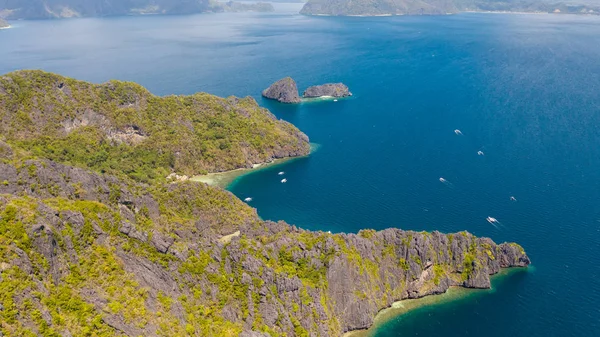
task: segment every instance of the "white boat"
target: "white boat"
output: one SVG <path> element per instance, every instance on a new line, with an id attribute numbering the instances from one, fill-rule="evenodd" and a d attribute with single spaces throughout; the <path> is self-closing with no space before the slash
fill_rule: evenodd
<path id="1" fill-rule="evenodd" d="M 498 223 L 498 220 L 495 218 L 491 217 L 487 217 L 486 219 L 489 223 L 494 224 L 494 223 Z"/>
<path id="2" fill-rule="evenodd" d="M 458 129 L 457 129 L 453 131 L 456 133 L 454 134 L 459 135 L 463 135 L 461 131 Z"/>
<path id="3" fill-rule="evenodd" d="M 281 180 L 281 183 L 286 183 L 287 182 L 287 178 L 286 180 L 285 178 Z"/>
<path id="4" fill-rule="evenodd" d="M 440 177 L 439 180 L 441 182 L 446 182 L 446 180 L 442 177 Z"/>
<path id="5" fill-rule="evenodd" d="M 480 156 L 484 156 L 484 152 L 480 151 L 479 151 L 476 153 Z"/>
<path id="6" fill-rule="evenodd" d="M 335 99 L 332 101 L 336 102 L 339 100 Z"/>
<path id="7" fill-rule="evenodd" d="M 510 199 L 512 201 L 517 201 L 517 199 L 513 196 L 511 196 Z"/>
<path id="8" fill-rule="evenodd" d="M 279 172 L 278 175 L 284 175 L 285 172 L 281 171 L 283 172 Z"/>
<path id="9" fill-rule="evenodd" d="M 243 200 L 246 202 L 251 202 L 253 199 L 250 197 L 248 197 Z"/>

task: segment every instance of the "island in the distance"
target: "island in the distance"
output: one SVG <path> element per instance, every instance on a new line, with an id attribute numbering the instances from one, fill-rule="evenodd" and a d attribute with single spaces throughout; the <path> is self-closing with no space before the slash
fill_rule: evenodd
<path id="1" fill-rule="evenodd" d="M 340 336 L 346 332 L 370 327 L 376 314 L 396 301 L 442 293 L 451 287 L 490 288 L 490 276 L 504 268 L 529 266 L 530 260 L 522 247 L 515 243 L 499 243 L 464 232 L 452 234 L 408 231 L 397 229 L 363 230 L 354 235 L 303 230 L 286 223 L 262 220 L 254 209 L 226 190 L 176 177 L 201 172 L 217 172 L 242 168 L 279 158 L 303 156 L 309 153 L 308 137 L 290 123 L 278 119 L 251 98 L 222 98 L 207 94 L 156 96 L 136 83 L 116 81 L 96 85 L 41 71 L 19 71 L 0 76 L 0 288 L 2 333 L 7 336 L 85 336 L 91 333 L 98 336 L 223 336 L 259 337 L 282 336 Z"/>
<path id="2" fill-rule="evenodd" d="M 8 28 L 10 27 L 9 23 L 5 21 L 1 18 L 0 19 L 0 29 Z"/>
<path id="3" fill-rule="evenodd" d="M 290 77 L 286 77 L 274 83 L 262 92 L 262 96 L 266 98 L 276 100 L 282 103 L 299 103 L 302 101 L 300 97 L 296 82 Z M 353 96 L 346 85 L 342 83 L 327 83 L 327 84 L 312 86 L 306 89 L 303 94 L 303 98 L 319 98 L 323 97 L 338 98 Z"/>
<path id="4" fill-rule="evenodd" d="M 163 14 L 188 14 L 212 12 L 244 12 L 248 11 L 261 12 L 270 12 L 274 10 L 273 6 L 269 3 L 264 2 L 252 3 L 244 3 L 232 1 L 222 2 L 206 0 L 50 0 L 46 1 L 0 1 L 0 18 L 11 19 L 47 19 L 113 16 Z"/>
<path id="5" fill-rule="evenodd" d="M 274 8 L 272 4 L 268 2 L 263 2 L 249 3 L 233 1 L 228 1 L 226 2 L 220 2 L 216 3 L 215 8 L 222 8 L 223 12 L 273 12 Z M 218 9 L 215 11 L 219 11 Z"/>
<path id="6" fill-rule="evenodd" d="M 513 12 L 536 13 L 573 14 L 600 14 L 600 5 L 591 3 L 564 2 L 559 2 L 539 0 L 527 1 L 472 0 L 308 0 L 302 9 L 300 13 L 307 15 L 346 16 L 380 16 L 403 15 L 443 15 L 464 12 Z"/>

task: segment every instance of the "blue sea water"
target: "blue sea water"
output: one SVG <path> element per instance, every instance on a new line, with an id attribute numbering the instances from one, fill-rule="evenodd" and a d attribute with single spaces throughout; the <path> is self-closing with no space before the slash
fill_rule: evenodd
<path id="1" fill-rule="evenodd" d="M 581 16 L 467 14 L 439 17 L 343 18 L 306 17 L 295 14 L 301 5 L 278 5 L 275 14 L 230 14 L 83 19 L 59 21 L 18 21 L 12 29 L 0 31 L 0 74 L 23 68 L 38 68 L 98 83 L 114 78 L 139 82 L 156 94 L 187 94 L 202 90 L 219 95 L 251 96 L 278 116 L 300 127 L 321 148 L 309 157 L 241 177 L 229 187 L 240 198 L 253 197 L 252 204 L 264 219 L 283 220 L 304 228 L 337 232 L 355 232 L 362 228 L 398 227 L 413 230 L 468 231 L 500 241 L 517 241 L 525 247 L 535 268 L 494 281 L 495 291 L 449 303 L 426 307 L 390 320 L 376 329 L 375 336 L 600 336 L 600 61 L 600 18 Z M 348 85 L 355 96 L 348 99 L 291 106 L 261 99 L 260 91 L 282 76 L 293 76 L 301 89 L 313 84 L 342 81 Z M 496 228 L 484 220 L 491 215 L 502 223 Z M 281 184 L 278 172 L 284 170 L 288 183 Z"/>

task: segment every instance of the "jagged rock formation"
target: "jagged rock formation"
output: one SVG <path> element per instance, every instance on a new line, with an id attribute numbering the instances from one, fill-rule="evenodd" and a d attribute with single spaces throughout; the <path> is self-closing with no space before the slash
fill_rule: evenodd
<path id="1" fill-rule="evenodd" d="M 203 122 L 213 127 L 203 131 L 198 147 L 214 138 L 207 132 L 231 124 L 243 129 L 246 117 L 264 136 L 273 130 L 260 128 L 264 116 L 282 139 L 295 140 L 297 129 L 278 122 L 248 99 L 222 99 L 208 95 L 157 97 L 130 83 L 113 82 L 97 86 L 39 72 L 19 72 L 0 78 L 0 184 L 0 331 L 5 336 L 83 336 L 93 331 L 95 336 L 339 336 L 345 332 L 370 326 L 376 313 L 397 300 L 441 293 L 453 285 L 478 288 L 490 287 L 489 276 L 506 267 L 524 267 L 530 263 L 525 251 L 516 243 L 496 244 L 488 238 L 477 238 L 468 233 L 446 234 L 387 229 L 382 231 L 364 230 L 357 234 L 334 234 L 301 230 L 282 222 L 262 221 L 254 209 L 226 191 L 195 182 L 160 178 L 140 180 L 129 157 L 143 161 L 156 149 L 169 150 L 155 134 L 185 132 L 185 127 L 198 130 Z M 219 141 L 255 143 L 257 135 L 238 131 L 219 134 Z M 65 138 L 81 129 L 94 131 L 79 133 L 72 148 L 64 145 Z M 142 168 L 151 170 L 163 164 L 157 159 Z M 116 132 L 123 132 L 122 138 L 108 138 Z M 88 144 L 105 144 L 99 148 L 87 148 Z"/>
<path id="2" fill-rule="evenodd" d="M 145 181 L 166 176 L 173 172 L 189 176 L 249 167 L 278 158 L 305 155 L 310 152 L 309 138 L 292 125 L 277 118 L 267 110 L 260 107 L 253 98 L 230 97 L 226 99 L 203 93 L 186 96 L 155 97 L 144 88 L 134 83 L 114 81 L 97 85 L 39 71 L 18 71 L 0 77 L 0 134 L 8 141 L 19 141 L 34 155 L 114 174 L 127 174 L 137 180 Z"/>
<path id="3" fill-rule="evenodd" d="M 345 97 L 353 95 L 349 90 L 347 86 L 342 83 L 329 83 L 321 85 L 313 86 L 308 88 L 304 91 L 303 96 L 305 98 L 330 97 Z"/>
<path id="4" fill-rule="evenodd" d="M 562 14 L 566 13 L 573 14 L 600 14 L 600 6 L 596 3 L 587 2 L 577 3 L 567 3 L 541 0 L 535 1 L 512 1 L 480 0 L 476 1 L 464 0 L 376 0 L 372 1 L 360 0 L 308 0 L 300 13 L 310 15 L 353 16 L 411 15 L 440 15 L 453 14 L 466 11 L 520 12 L 553 13 Z"/>
<path id="5" fill-rule="evenodd" d="M 476 238 L 466 232 L 450 235 L 389 229 L 378 232 L 366 230 L 357 234 L 333 234 L 305 231 L 286 224 L 259 220 L 255 211 L 227 192 L 201 184 L 188 182 L 168 184 L 153 189 L 48 161 L 26 161 L 17 166 L 0 164 L 0 258 L 2 262 L 0 296 L 9 307 L 0 313 L 5 323 L 2 328 L 5 335 L 23 335 L 27 330 L 37 334 L 50 331 L 77 336 L 92 324 L 106 335 L 127 336 L 170 336 L 189 331 L 205 336 L 237 335 L 244 331 L 269 331 L 273 334 L 339 336 L 342 332 L 370 327 L 376 313 L 396 300 L 442 293 L 453 285 L 485 289 L 490 286 L 489 276 L 506 267 L 529 265 L 529 260 L 520 245 L 506 243 L 498 245 L 486 238 Z M 237 231 L 228 244 L 222 244 L 219 238 Z M 66 311 L 73 301 L 82 309 Z M 41 316 L 21 314 L 26 310 L 33 310 Z"/>
<path id="6" fill-rule="evenodd" d="M 274 83 L 262 92 L 262 96 L 271 99 L 276 100 L 283 103 L 298 103 L 301 101 L 298 93 L 298 89 L 295 81 L 290 77 L 286 77 Z"/>

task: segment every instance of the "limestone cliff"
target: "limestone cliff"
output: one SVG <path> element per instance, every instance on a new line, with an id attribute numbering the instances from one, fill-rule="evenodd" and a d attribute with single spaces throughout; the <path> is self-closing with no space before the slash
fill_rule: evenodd
<path id="1" fill-rule="evenodd" d="M 18 71 L 0 77 L 0 134 L 9 142 L 17 142 L 34 156 L 50 159 L 117 175 L 125 174 L 139 181 L 148 181 L 167 176 L 172 172 L 189 175 L 251 167 L 255 164 L 269 162 L 277 158 L 305 155 L 310 151 L 308 137 L 291 124 L 278 119 L 266 109 L 260 107 L 252 97 L 241 98 L 231 97 L 226 99 L 203 93 L 186 96 L 176 95 L 161 97 L 153 95 L 140 85 L 128 82 L 112 81 L 98 85 L 40 71 Z"/>
<path id="2" fill-rule="evenodd" d="M 290 77 L 286 77 L 274 83 L 262 92 L 262 96 L 271 99 L 276 100 L 283 103 L 298 103 L 301 101 L 298 93 L 298 89 L 295 81 Z"/>
<path id="3" fill-rule="evenodd" d="M 297 129 L 276 119 L 249 99 L 223 99 L 208 95 L 156 97 L 135 84 L 118 82 L 94 85 L 40 72 L 19 72 L 0 77 L 0 332 L 5 336 L 93 336 L 339 336 L 344 332 L 368 327 L 379 310 L 398 300 L 441 293 L 453 285 L 483 289 L 490 286 L 489 276 L 502 268 L 527 266 L 530 261 L 522 247 L 514 243 L 497 244 L 486 238 L 477 238 L 468 233 L 447 234 L 406 231 L 398 229 L 364 230 L 357 234 L 336 234 L 306 231 L 287 224 L 261 220 L 255 210 L 227 191 L 190 181 L 169 183 L 160 172 L 161 168 L 177 168 L 178 153 L 171 146 L 209 149 L 213 141 L 232 146 L 217 162 L 229 159 L 224 155 L 246 157 L 253 145 L 270 152 L 303 145 L 306 140 Z M 205 165 L 215 162 L 215 156 L 187 157 L 190 162 Z M 158 176 L 140 176 L 147 170 Z"/>
<path id="4" fill-rule="evenodd" d="M 305 231 L 287 224 L 259 220 L 255 211 L 227 192 L 201 184 L 189 182 L 168 184 L 151 188 L 49 161 L 24 161 L 20 165 L 0 164 L 0 294 L 4 308 L 0 314 L 4 336 L 50 333 L 78 336 L 91 327 L 104 336 L 173 336 L 187 333 L 200 336 L 247 335 L 251 332 L 293 336 L 313 335 L 338 336 L 343 332 L 370 327 L 376 313 L 397 300 L 441 293 L 453 285 L 485 289 L 490 286 L 489 276 L 506 267 L 527 266 L 530 260 L 519 245 L 506 243 L 498 245 L 486 238 L 476 238 L 466 232 L 451 234 L 417 232 L 389 229 L 378 232 L 366 230 L 357 234 L 335 234 Z M 9 145 L 3 144 L 5 158 L 10 158 Z M 231 233 L 230 242 L 221 240 Z"/>
<path id="5" fill-rule="evenodd" d="M 352 95 L 347 86 L 342 83 L 328 83 L 322 85 L 312 86 L 306 89 L 303 94 L 303 97 L 307 98 L 328 97 L 347 97 Z"/>

